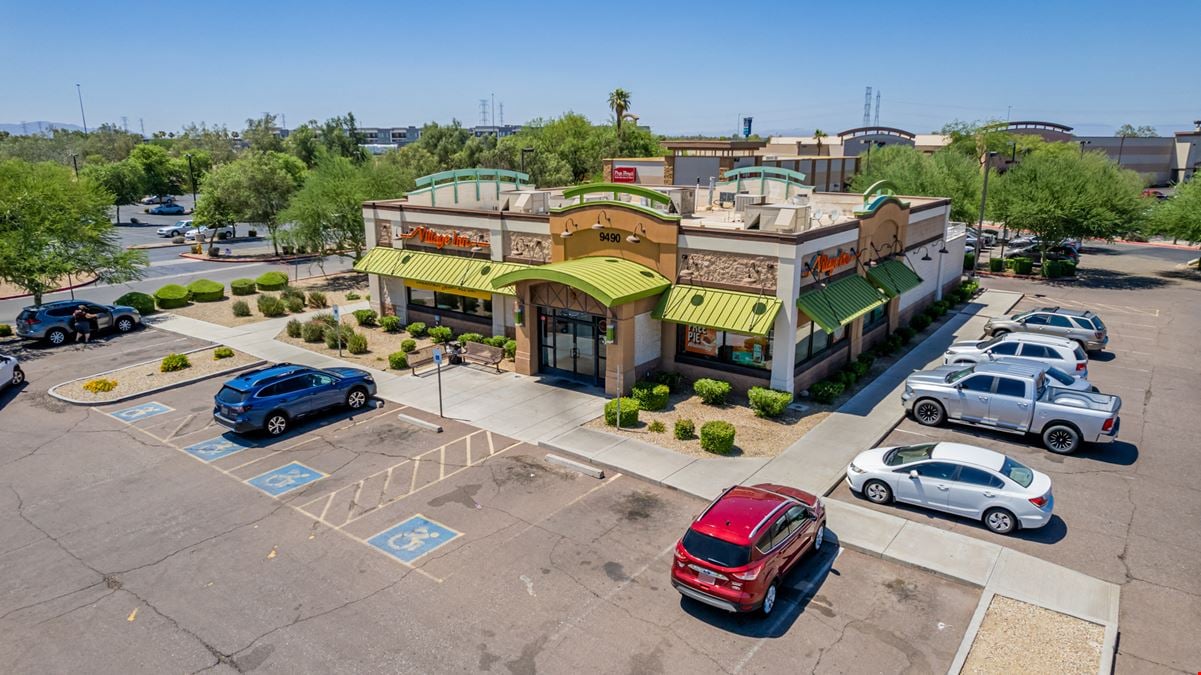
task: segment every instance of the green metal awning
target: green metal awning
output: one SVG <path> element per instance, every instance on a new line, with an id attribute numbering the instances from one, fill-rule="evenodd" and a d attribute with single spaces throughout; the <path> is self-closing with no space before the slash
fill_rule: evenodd
<path id="1" fill-rule="evenodd" d="M 380 246 L 373 248 L 353 266 L 356 271 L 402 278 L 409 282 L 426 285 L 434 289 L 451 291 L 460 290 L 483 294 L 497 293 L 512 296 L 516 294 L 514 288 L 508 284 L 493 285 L 492 280 L 504 274 L 526 269 L 527 265 L 451 255 Z"/>
<path id="2" fill-rule="evenodd" d="M 923 281 L 917 274 L 901 261 L 894 259 L 880 261 L 876 266 L 867 268 L 867 275 L 888 297 L 895 297 L 919 285 Z"/>
<path id="3" fill-rule="evenodd" d="M 670 286 L 670 281 L 657 272 L 639 264 L 624 259 L 608 257 L 585 257 L 577 259 L 527 267 L 496 276 L 491 280 L 494 286 L 508 286 L 520 281 L 547 281 L 561 283 L 586 293 L 608 308 L 660 294 Z"/>
<path id="4" fill-rule="evenodd" d="M 878 307 L 886 303 L 888 298 L 862 277 L 853 275 L 830 283 L 825 287 L 801 294 L 797 300 L 798 307 L 826 332 L 831 332 Z"/>
<path id="5" fill-rule="evenodd" d="M 766 336 L 772 329 L 774 320 L 782 305 L 781 301 L 774 297 L 684 285 L 676 285 L 663 295 L 653 314 L 656 319 L 677 323 L 701 326 L 727 331 L 762 336 Z"/>

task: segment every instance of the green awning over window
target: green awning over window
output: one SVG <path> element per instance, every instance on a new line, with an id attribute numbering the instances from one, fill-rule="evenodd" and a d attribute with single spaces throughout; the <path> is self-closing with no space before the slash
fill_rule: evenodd
<path id="1" fill-rule="evenodd" d="M 611 307 L 658 295 L 671 286 L 670 281 L 654 270 L 624 259 L 600 256 L 602 257 L 587 257 L 535 266 L 530 266 L 503 274 L 492 279 L 493 286 L 508 286 L 520 281 L 547 281 L 561 283 L 586 293 L 607 307 Z"/>
<path id="2" fill-rule="evenodd" d="M 663 295 L 653 314 L 656 319 L 677 323 L 701 326 L 727 331 L 762 336 L 766 336 L 772 329 L 774 320 L 782 305 L 781 301 L 774 297 L 684 285 L 676 285 Z"/>
<path id="3" fill-rule="evenodd" d="M 506 283 L 495 287 L 491 281 L 504 274 L 525 269 L 527 265 L 451 255 L 380 246 L 373 248 L 353 266 L 356 271 L 402 278 L 409 281 L 445 289 L 449 292 L 459 289 L 481 293 L 496 293 L 512 296 L 516 294 L 514 288 Z"/>
<path id="4" fill-rule="evenodd" d="M 888 298 L 865 279 L 856 274 L 830 283 L 824 289 L 820 288 L 801 294 L 797 300 L 797 305 L 816 324 L 829 333 L 880 306 L 886 303 Z"/>
<path id="5" fill-rule="evenodd" d="M 880 261 L 876 266 L 867 268 L 867 275 L 888 297 L 895 297 L 919 285 L 923 281 L 917 274 L 901 261 L 894 259 Z"/>

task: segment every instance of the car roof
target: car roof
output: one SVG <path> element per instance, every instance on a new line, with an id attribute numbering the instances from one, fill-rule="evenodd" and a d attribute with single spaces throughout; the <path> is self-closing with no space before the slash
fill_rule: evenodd
<path id="1" fill-rule="evenodd" d="M 691 529 L 738 545 L 750 545 L 760 532 L 759 527 L 771 515 L 786 504 L 797 503 L 801 501 L 774 491 L 756 486 L 737 485 L 731 488 L 711 504 L 692 524 Z"/>
<path id="2" fill-rule="evenodd" d="M 1089 310 L 1084 310 L 1068 309 L 1057 307 L 1044 307 L 1033 311 L 1045 312 L 1071 316 L 1084 317 L 1096 316 Z"/>
<path id="3" fill-rule="evenodd" d="M 1005 455 L 987 449 L 960 443 L 942 442 L 937 444 L 931 453 L 931 459 L 938 460 L 947 460 L 975 465 L 997 471 L 1001 469 L 1005 460 Z"/>
<path id="4" fill-rule="evenodd" d="M 102 305 L 102 303 L 91 302 L 85 299 L 78 298 L 76 299 L 68 299 L 44 302 L 40 307 L 30 305 L 23 309 L 32 310 L 52 308 L 63 306 L 96 305 Z"/>
<path id="5" fill-rule="evenodd" d="M 1044 372 L 1056 366 L 1045 361 L 1014 356 L 997 356 L 991 363 L 995 364 L 1012 366 L 1016 367 L 1023 366 L 1035 369 L 1039 372 Z"/>
<path id="6" fill-rule="evenodd" d="M 281 363 L 272 366 L 248 371 L 226 382 L 225 386 L 242 391 L 258 387 L 270 382 L 301 372 L 314 370 L 308 366 L 286 363 Z"/>
<path id="7" fill-rule="evenodd" d="M 1002 342 L 1015 341 L 1037 343 L 1054 346 L 1069 348 L 1074 348 L 1075 343 L 1066 338 L 1055 336 L 1024 332 L 1012 332 L 1003 336 Z"/>
<path id="8" fill-rule="evenodd" d="M 1018 363 L 994 361 L 977 363 L 973 371 L 976 374 L 1007 375 L 1026 377 L 1033 379 L 1044 372 L 1046 368 L 1041 366 L 1029 365 L 1029 362 Z"/>

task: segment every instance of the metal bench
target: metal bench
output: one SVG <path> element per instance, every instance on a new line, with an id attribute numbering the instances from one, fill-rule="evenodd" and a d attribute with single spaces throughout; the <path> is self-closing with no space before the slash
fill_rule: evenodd
<path id="1" fill-rule="evenodd" d="M 499 364 L 504 357 L 504 352 L 502 348 L 492 346 L 481 343 L 467 342 L 463 346 L 459 356 L 466 362 L 492 366 L 500 373 Z"/>
<path id="2" fill-rule="evenodd" d="M 425 365 L 434 363 L 434 355 L 432 346 L 410 352 L 407 356 L 407 362 L 413 375 L 416 375 L 417 368 Z"/>

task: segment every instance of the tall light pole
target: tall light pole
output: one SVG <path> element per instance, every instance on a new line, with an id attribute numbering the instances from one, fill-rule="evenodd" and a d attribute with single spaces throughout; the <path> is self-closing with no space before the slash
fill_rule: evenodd
<path id="1" fill-rule="evenodd" d="M 78 171 L 77 154 L 72 152 L 71 156 L 73 164 L 75 177 L 78 178 Z"/>
<path id="2" fill-rule="evenodd" d="M 196 185 L 193 166 L 193 156 L 190 152 L 185 155 L 188 163 L 190 180 L 191 190 L 193 198 L 193 211 L 196 209 Z"/>
<path id="3" fill-rule="evenodd" d="M 976 243 L 974 248 L 973 267 L 972 274 L 974 276 L 980 263 L 981 246 L 983 238 L 983 226 L 985 215 L 988 185 L 988 180 L 991 169 L 991 164 L 993 159 L 998 153 L 994 151 L 990 151 L 985 155 L 984 162 L 984 174 L 982 190 L 982 198 L 979 213 L 979 221 L 976 236 Z"/>
<path id="4" fill-rule="evenodd" d="M 536 150 L 532 147 L 523 147 L 520 151 L 520 170 L 522 174 L 526 173 L 525 166 L 525 157 L 527 153 L 532 153 Z"/>
<path id="5" fill-rule="evenodd" d="M 81 116 L 84 132 L 86 134 L 88 133 L 88 129 L 86 121 L 86 115 L 84 111 L 84 107 L 82 99 L 81 89 L 81 85 L 78 83 L 76 83 L 77 93 L 78 98 L 81 112 Z"/>

